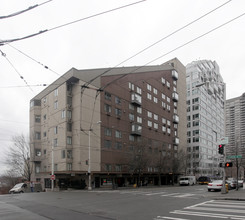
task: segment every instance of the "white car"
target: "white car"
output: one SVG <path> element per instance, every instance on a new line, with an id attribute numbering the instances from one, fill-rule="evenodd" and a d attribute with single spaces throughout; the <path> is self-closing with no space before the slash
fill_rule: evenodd
<path id="1" fill-rule="evenodd" d="M 223 181 L 221 180 L 215 180 L 211 182 L 210 182 L 207 187 L 208 189 L 208 191 L 215 190 L 213 191 L 219 190 L 217 191 L 221 191 L 223 185 Z"/>
<path id="2" fill-rule="evenodd" d="M 10 194 L 17 193 L 24 193 L 27 186 L 27 184 L 23 183 L 19 183 L 15 185 L 9 192 Z"/>

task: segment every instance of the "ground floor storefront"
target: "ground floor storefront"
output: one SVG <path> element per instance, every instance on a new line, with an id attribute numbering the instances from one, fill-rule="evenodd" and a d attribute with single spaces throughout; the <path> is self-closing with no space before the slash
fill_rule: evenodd
<path id="1" fill-rule="evenodd" d="M 164 185 L 168 185 L 177 184 L 178 180 L 179 174 L 174 174 L 170 173 L 164 174 L 150 174 L 144 173 L 140 174 L 134 173 L 136 174 L 131 174 L 123 173 L 125 174 L 111 173 L 91 173 L 91 184 L 92 188 L 110 188 L 114 189 L 118 187 L 136 187 L 145 186 Z M 87 189 L 89 185 L 89 175 L 86 173 L 56 173 L 55 178 L 51 178 L 50 174 L 35 176 L 36 180 L 40 181 L 42 185 L 44 190 L 52 189 L 52 180 L 53 182 L 55 191 L 56 190 L 83 189 Z"/>

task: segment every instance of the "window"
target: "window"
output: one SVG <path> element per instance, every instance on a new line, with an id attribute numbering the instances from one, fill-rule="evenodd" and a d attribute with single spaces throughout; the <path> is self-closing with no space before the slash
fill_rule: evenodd
<path id="1" fill-rule="evenodd" d="M 121 103 L 121 98 L 117 97 L 115 97 L 115 103 L 120 105 Z"/>
<path id="2" fill-rule="evenodd" d="M 106 171 L 112 171 L 112 167 L 111 164 L 105 164 Z"/>
<path id="3" fill-rule="evenodd" d="M 105 99 L 111 101 L 111 94 L 107 92 L 105 92 Z"/>
<path id="4" fill-rule="evenodd" d="M 62 150 L 61 153 L 61 157 L 63 160 L 66 156 L 65 150 Z"/>
<path id="5" fill-rule="evenodd" d="M 105 128 L 104 133 L 105 131 L 105 136 L 112 136 L 112 132 L 110 128 Z"/>
<path id="6" fill-rule="evenodd" d="M 115 170 L 116 168 L 116 172 L 121 172 L 122 170 L 122 166 L 117 164 L 116 163 Z"/>
<path id="7" fill-rule="evenodd" d="M 170 88 L 170 84 L 167 80 L 166 84 L 168 88 Z"/>
<path id="8" fill-rule="evenodd" d="M 116 116 L 121 116 L 122 112 L 121 109 L 115 108 L 115 112 Z"/>
<path id="9" fill-rule="evenodd" d="M 40 123 L 41 121 L 41 115 L 35 115 L 35 121 L 36 123 Z"/>
<path id="10" fill-rule="evenodd" d="M 67 130 L 68 132 L 72 132 L 72 123 L 67 123 Z"/>
<path id="11" fill-rule="evenodd" d="M 72 170 L 72 163 L 67 163 L 67 170 L 70 171 Z"/>
<path id="12" fill-rule="evenodd" d="M 40 164 L 37 164 L 36 162 L 35 167 L 35 173 L 40 173 L 40 168 L 41 170 Z"/>
<path id="13" fill-rule="evenodd" d="M 64 108 L 61 112 L 61 118 L 65 118 L 66 116 L 66 110 Z"/>
<path id="14" fill-rule="evenodd" d="M 147 98 L 150 100 L 152 100 L 152 95 L 148 93 L 147 94 Z"/>
<path id="15" fill-rule="evenodd" d="M 73 111 L 69 110 L 67 112 L 67 118 L 70 119 L 72 118 L 72 112 Z"/>
<path id="16" fill-rule="evenodd" d="M 130 121 L 134 121 L 134 114 L 130 113 L 129 114 L 129 119 Z"/>
<path id="17" fill-rule="evenodd" d="M 166 124 L 166 119 L 164 118 L 162 118 L 162 123 L 165 124 Z"/>
<path id="18" fill-rule="evenodd" d="M 138 116 L 137 117 L 137 121 L 138 123 L 142 123 L 142 118 Z"/>
<path id="19" fill-rule="evenodd" d="M 54 129 L 54 134 L 58 134 L 58 126 L 55 126 Z"/>
<path id="20" fill-rule="evenodd" d="M 154 120 L 158 120 L 158 115 L 156 114 L 154 114 Z"/>
<path id="21" fill-rule="evenodd" d="M 43 132 L 43 137 L 46 137 L 46 132 Z"/>
<path id="22" fill-rule="evenodd" d="M 168 119 L 167 121 L 167 125 L 170 126 L 171 126 L 171 123 Z"/>
<path id="23" fill-rule="evenodd" d="M 129 104 L 129 108 L 130 110 L 134 110 L 134 105 L 130 103 Z"/>
<path id="24" fill-rule="evenodd" d="M 39 149 L 35 149 L 35 156 L 36 156 L 40 157 L 41 155 L 41 150 Z"/>
<path id="25" fill-rule="evenodd" d="M 148 111 L 147 114 L 148 117 L 151 118 L 152 118 L 152 112 Z"/>
<path id="26" fill-rule="evenodd" d="M 129 135 L 129 141 L 135 141 L 135 139 L 134 135 Z"/>
<path id="27" fill-rule="evenodd" d="M 53 146 L 56 147 L 58 146 L 58 139 L 57 138 L 53 140 Z"/>
<path id="28" fill-rule="evenodd" d="M 152 127 L 152 121 L 148 121 L 147 124 L 149 127 Z"/>
<path id="29" fill-rule="evenodd" d="M 137 90 L 136 90 L 138 94 L 142 94 L 142 92 L 141 88 L 137 87 Z"/>
<path id="30" fill-rule="evenodd" d="M 58 171 L 58 164 L 54 164 L 54 171 Z"/>
<path id="31" fill-rule="evenodd" d="M 54 90 L 54 96 L 58 96 L 58 88 Z"/>
<path id="32" fill-rule="evenodd" d="M 72 150 L 67 150 L 67 157 L 68 159 L 72 159 Z"/>
<path id="33" fill-rule="evenodd" d="M 153 101 L 156 103 L 158 103 L 158 99 L 155 97 L 153 97 Z"/>
<path id="34" fill-rule="evenodd" d="M 167 128 L 167 133 L 170 134 L 171 134 L 171 129 L 169 128 Z"/>
<path id="35" fill-rule="evenodd" d="M 170 103 L 170 99 L 171 98 L 167 97 L 167 102 Z"/>
<path id="36" fill-rule="evenodd" d="M 155 88 L 153 88 L 153 93 L 157 95 L 158 93 L 157 89 Z"/>
<path id="37" fill-rule="evenodd" d="M 110 149 L 111 147 L 111 141 L 109 140 L 105 140 L 104 144 L 104 148 Z"/>
<path id="38" fill-rule="evenodd" d="M 162 93 L 162 99 L 166 100 L 164 99 L 166 99 L 166 95 Z"/>
<path id="39" fill-rule="evenodd" d="M 164 126 L 162 126 L 162 131 L 165 132 L 166 132 L 166 127 Z"/>
<path id="40" fill-rule="evenodd" d="M 166 106 L 166 103 L 164 102 L 162 102 L 162 106 L 165 110 Z"/>
<path id="41" fill-rule="evenodd" d="M 46 113 L 43 117 L 44 120 L 46 120 Z"/>
<path id="42" fill-rule="evenodd" d="M 170 105 L 167 105 L 167 110 L 170 111 L 171 109 Z"/>
<path id="43" fill-rule="evenodd" d="M 71 136 L 67 136 L 67 144 L 70 145 L 72 144 L 72 137 Z"/>
<path id="44" fill-rule="evenodd" d="M 165 86 L 166 81 L 162 76 L 161 80 L 162 84 L 164 84 Z"/>
<path id="45" fill-rule="evenodd" d="M 105 112 L 110 113 L 111 113 L 111 106 L 107 104 L 105 104 L 104 107 Z"/>
<path id="46" fill-rule="evenodd" d="M 137 113 L 142 114 L 142 108 L 141 107 L 137 107 Z"/>
<path id="47" fill-rule="evenodd" d="M 149 84 L 147 84 L 147 90 L 151 91 L 152 89 L 151 85 Z"/>
<path id="48" fill-rule="evenodd" d="M 134 90 L 134 84 L 130 82 L 129 83 L 129 89 Z"/>
<path id="49" fill-rule="evenodd" d="M 158 124 L 156 123 L 154 123 L 154 129 L 158 129 Z"/>
<path id="50" fill-rule="evenodd" d="M 39 132 L 35 132 L 35 140 L 40 140 L 41 138 L 41 133 Z"/>
<path id="51" fill-rule="evenodd" d="M 122 132 L 117 130 L 115 132 L 115 137 L 118 138 L 122 138 Z"/>
<path id="52" fill-rule="evenodd" d="M 120 150 L 122 150 L 122 143 L 120 142 L 116 142 L 115 145 L 115 149 Z"/>
<path id="53" fill-rule="evenodd" d="M 54 109 L 58 109 L 58 101 L 55 101 L 54 104 Z"/>

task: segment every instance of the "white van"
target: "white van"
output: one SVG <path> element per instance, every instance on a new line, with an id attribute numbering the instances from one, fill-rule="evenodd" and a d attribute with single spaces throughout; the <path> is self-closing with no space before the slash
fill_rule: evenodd
<path id="1" fill-rule="evenodd" d="M 10 194 L 17 193 L 31 192 L 30 183 L 19 183 L 17 184 L 11 189 L 9 191 Z M 34 187 L 33 191 L 36 192 L 40 192 L 42 191 L 41 184 L 39 183 L 34 183 Z"/>
<path id="2" fill-rule="evenodd" d="M 179 178 L 179 185 L 192 185 L 196 184 L 196 180 L 195 176 L 183 176 Z"/>

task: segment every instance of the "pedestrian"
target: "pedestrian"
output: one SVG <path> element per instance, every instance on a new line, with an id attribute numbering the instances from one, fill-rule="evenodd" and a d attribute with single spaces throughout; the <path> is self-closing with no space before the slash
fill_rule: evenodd
<path id="1" fill-rule="evenodd" d="M 34 184 L 31 180 L 30 184 L 31 192 L 34 192 Z"/>

